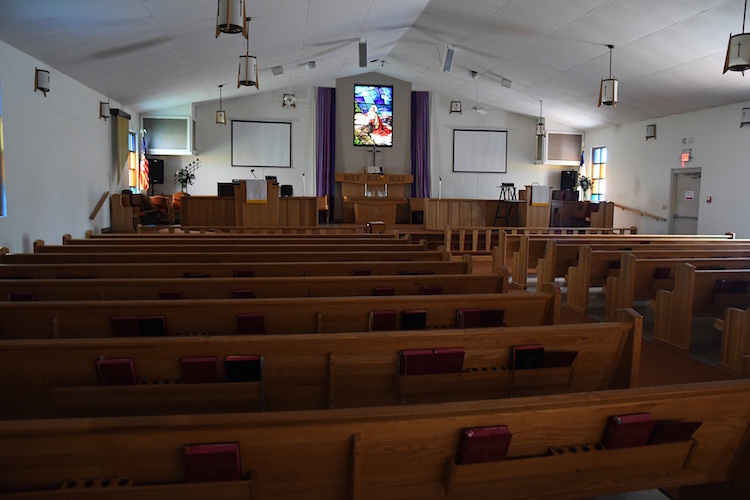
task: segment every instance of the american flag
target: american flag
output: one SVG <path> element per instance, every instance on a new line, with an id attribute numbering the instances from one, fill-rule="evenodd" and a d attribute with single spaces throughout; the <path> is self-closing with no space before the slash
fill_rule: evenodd
<path id="1" fill-rule="evenodd" d="M 149 165 L 148 161 L 146 157 L 146 136 L 145 138 L 146 131 L 144 128 L 142 131 L 142 149 L 139 172 L 139 182 L 141 190 L 147 191 L 149 187 Z"/>

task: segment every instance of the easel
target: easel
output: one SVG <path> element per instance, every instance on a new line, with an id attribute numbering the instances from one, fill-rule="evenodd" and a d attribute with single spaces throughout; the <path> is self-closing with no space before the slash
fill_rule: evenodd
<path id="1" fill-rule="evenodd" d="M 501 189 L 500 191 L 499 198 L 494 220 L 492 225 L 495 226 L 499 218 L 505 220 L 504 227 L 511 227 L 511 222 L 514 222 L 516 226 L 520 224 L 520 217 L 518 205 L 517 203 L 512 203 L 517 201 L 517 195 L 514 183 L 503 183 L 499 186 L 496 186 Z M 503 203 L 505 202 L 512 202 L 510 203 Z"/>

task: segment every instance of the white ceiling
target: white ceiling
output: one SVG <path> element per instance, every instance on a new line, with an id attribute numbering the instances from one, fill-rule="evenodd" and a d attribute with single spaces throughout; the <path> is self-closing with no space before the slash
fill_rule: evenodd
<path id="1" fill-rule="evenodd" d="M 497 108 L 538 117 L 541 99 L 546 120 L 582 130 L 626 123 L 750 100 L 750 74 L 722 73 L 729 34 L 742 32 L 744 0 L 247 0 L 250 53 L 258 58 L 260 89 L 236 86 L 239 56 L 245 52 L 246 40 L 240 35 L 215 34 L 217 0 L 0 0 L 0 39 L 137 112 L 151 112 L 182 104 L 217 100 L 222 83 L 224 99 L 274 90 L 280 94 L 300 85 L 332 85 L 336 79 L 374 71 L 413 83 L 416 89 L 436 91 L 472 103 L 477 99 L 487 109 Z M 617 109 L 597 105 L 600 78 L 608 77 L 610 56 L 607 44 L 613 44 L 612 73 L 621 83 Z M 367 40 L 369 67 L 359 68 L 358 41 Z M 451 73 L 442 72 L 448 45 L 456 46 Z M 283 75 L 272 75 L 271 67 L 283 65 Z M 315 60 L 316 69 L 306 69 L 304 62 Z M 502 78 L 512 81 L 509 89 L 501 85 Z M 468 72 L 475 71 L 481 76 L 473 80 Z"/>

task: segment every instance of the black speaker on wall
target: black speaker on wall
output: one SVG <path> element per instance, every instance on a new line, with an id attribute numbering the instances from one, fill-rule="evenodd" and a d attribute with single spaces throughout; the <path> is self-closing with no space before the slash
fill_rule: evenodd
<path id="1" fill-rule="evenodd" d="M 578 174 L 578 172 L 574 170 L 567 171 L 561 171 L 561 190 L 566 191 L 572 191 L 576 189 Z"/>
<path id="2" fill-rule="evenodd" d="M 158 159 L 148 159 L 149 167 L 149 183 L 152 185 L 160 184 L 164 184 L 164 160 Z"/>

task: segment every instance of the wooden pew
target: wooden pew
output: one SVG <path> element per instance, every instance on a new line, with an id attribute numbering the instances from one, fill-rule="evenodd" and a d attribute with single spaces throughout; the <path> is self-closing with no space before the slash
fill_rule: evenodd
<path id="1" fill-rule="evenodd" d="M 0 262 L 10 264 L 73 263 L 105 263 L 124 262 L 145 263 L 234 262 L 318 262 L 331 261 L 335 262 L 350 261 L 430 261 L 443 260 L 443 251 L 395 251 L 383 252 L 375 250 L 371 251 L 304 251 L 230 252 L 213 251 L 209 252 L 169 252 L 153 253 L 148 251 L 123 253 L 10 253 L 0 248 Z"/>
<path id="2" fill-rule="evenodd" d="M 750 268 L 750 259 L 740 258 L 709 258 L 701 259 L 689 257 L 685 259 L 674 258 L 658 259 L 650 258 L 640 259 L 630 252 L 621 256 L 618 276 L 608 276 L 604 290 L 605 294 L 605 320 L 613 320 L 616 309 L 633 307 L 636 300 L 655 300 L 657 289 L 672 290 L 674 285 L 674 275 L 676 267 L 680 264 L 687 262 L 699 268 L 716 268 L 735 269 Z"/>
<path id="3" fill-rule="evenodd" d="M 393 316 L 387 315 L 383 322 L 395 321 L 397 329 L 407 315 L 403 311 L 415 310 L 426 311 L 426 329 L 455 328 L 458 308 L 475 308 L 504 311 L 504 326 L 522 326 L 560 323 L 560 288 L 551 284 L 542 292 L 532 293 L 476 294 L 302 298 L 145 300 L 0 302 L 0 338 L 93 338 L 141 335 L 231 335 L 241 333 L 328 333 L 369 331 L 371 311 L 393 311 Z M 163 316 L 166 322 L 165 331 L 154 332 L 151 328 Z M 241 319 L 238 315 L 259 315 Z M 123 318 L 119 323 L 111 318 Z"/>
<path id="4" fill-rule="evenodd" d="M 136 241 L 124 244 L 88 244 L 45 245 L 43 241 L 37 240 L 34 244 L 34 254 L 69 254 L 84 253 L 88 254 L 109 253 L 164 253 L 168 254 L 177 253 L 212 253 L 223 252 L 239 254 L 246 253 L 271 253 L 275 252 L 294 253 L 309 253 L 374 252 L 389 253 L 394 252 L 398 255 L 407 252 L 420 252 L 426 250 L 425 243 L 353 243 L 343 242 L 302 244 L 296 243 L 251 243 L 236 244 L 224 242 L 187 242 L 180 244 L 171 243 L 165 244 L 148 241 Z"/>
<path id="5" fill-rule="evenodd" d="M 723 235 L 645 235 L 641 234 L 631 235 L 603 235 L 592 238 L 587 241 L 557 238 L 547 241 L 541 250 L 543 255 L 540 261 L 534 260 L 533 255 L 529 262 L 531 266 L 536 265 L 538 281 L 546 282 L 565 276 L 570 266 L 576 265 L 579 259 L 579 251 L 581 246 L 586 245 L 596 246 L 601 245 L 616 245 L 616 249 L 623 246 L 623 250 L 631 246 L 676 244 L 693 245 L 709 245 L 708 249 L 715 243 L 724 245 L 730 241 L 743 245 L 748 244 L 748 240 L 736 240 L 733 233 L 727 233 Z M 535 251 L 537 255 L 540 250 L 537 245 Z"/>
<path id="6" fill-rule="evenodd" d="M 254 298 L 277 297 L 311 297 L 372 295 L 379 294 L 406 295 L 418 295 L 424 293 L 503 293 L 508 291 L 507 273 L 503 275 L 420 275 L 376 276 L 329 276 L 226 278 L 205 278 L 200 280 L 187 278 L 56 279 L 0 280 L 0 300 L 133 300 L 140 299 L 179 298 L 183 299 L 249 297 L 249 290 Z"/>
<path id="7" fill-rule="evenodd" d="M 169 338 L 153 339 L 140 338 L 10 341 L 0 342 L 0 419 L 45 418 L 257 411 L 264 406 L 266 411 L 316 409 L 462 401 L 623 388 L 637 385 L 641 335 L 641 318 L 631 310 L 620 313 L 623 322 L 528 327 L 484 328 L 419 332 L 390 332 L 339 334 Z M 399 376 L 399 354 L 402 350 L 462 348 L 464 359 L 448 373 Z M 511 371 L 508 364 L 512 345 L 542 344 L 547 354 L 577 353 L 572 365 Z M 224 358 L 228 355 L 262 355 L 265 382 L 225 382 Z M 99 356 L 109 359 L 133 359 L 138 385 L 103 386 L 94 365 Z M 216 356 L 218 378 L 211 383 L 182 383 L 181 358 Z"/>
<path id="8" fill-rule="evenodd" d="M 626 253 L 632 253 L 638 258 L 649 258 L 662 259 L 671 257 L 684 259 L 693 258 L 701 259 L 714 258 L 750 258 L 750 246 L 744 249 L 733 245 L 722 246 L 716 245 L 711 250 L 702 248 L 694 249 L 689 245 L 683 246 L 678 246 L 668 249 L 659 246 L 643 245 L 649 248 L 628 247 L 618 250 L 609 250 L 595 249 L 590 246 L 581 246 L 577 265 L 570 266 L 566 275 L 567 289 L 567 299 L 566 306 L 572 310 L 585 314 L 588 309 L 590 287 L 604 286 L 608 277 L 619 274 L 619 267 L 622 255 Z"/>
<path id="9" fill-rule="evenodd" d="M 256 243 L 265 244 L 314 244 L 349 243 L 356 244 L 360 243 L 373 244 L 403 244 L 412 243 L 411 238 L 409 234 L 399 237 L 383 233 L 342 235 L 310 234 L 295 235 L 291 234 L 265 235 L 249 234 L 245 235 L 221 234 L 180 233 L 112 234 L 96 235 L 87 233 L 86 237 L 81 239 L 73 238 L 68 234 L 63 235 L 62 245 L 81 245 L 134 244 L 140 242 L 150 242 L 163 244 L 205 243 L 252 244 Z"/>
<path id="10" fill-rule="evenodd" d="M 698 270 L 692 264 L 684 263 L 676 267 L 674 290 L 658 290 L 653 305 L 655 313 L 654 326 L 654 341 L 679 351 L 688 352 L 690 347 L 691 325 L 693 318 L 710 316 L 716 318 L 723 317 L 726 307 L 740 307 L 744 309 L 750 306 L 750 293 L 746 292 L 733 293 L 729 292 L 717 293 L 715 284 L 720 280 L 750 282 L 750 269 L 720 270 Z"/>
<path id="11" fill-rule="evenodd" d="M 719 363 L 719 367 L 743 378 L 750 378 L 750 317 L 749 308 L 743 309 L 728 306 L 725 310 L 723 317 L 715 320 L 714 327 L 722 333 L 722 342 Z"/>
<path id="12" fill-rule="evenodd" d="M 233 414 L 7 421 L 0 424 L 0 487 L 12 500 L 30 498 L 45 500 L 67 498 L 85 491 L 85 482 L 91 479 L 93 490 L 102 495 L 101 479 L 110 479 L 108 498 L 134 498 L 138 495 L 165 498 L 193 498 L 205 492 L 206 484 L 187 484 L 183 452 L 186 444 L 239 443 L 241 480 L 211 484 L 209 496 L 225 498 L 317 498 L 336 499 L 497 498 L 500 490 L 504 499 L 577 498 L 665 487 L 680 488 L 680 499 L 745 499 L 750 491 L 749 458 L 750 381 L 740 380 L 499 400 L 372 408 Z M 599 444 L 609 416 L 648 411 L 655 420 L 678 420 L 703 422 L 689 441 L 609 450 Z M 455 459 L 461 429 L 505 424 L 513 432 L 506 461 L 457 465 Z"/>
<path id="13" fill-rule="evenodd" d="M 89 278 L 138 278 L 161 277 L 167 278 L 192 277 L 273 276 L 340 276 L 360 274 L 383 275 L 410 274 L 472 274 L 472 256 L 464 256 L 462 261 L 446 261 L 442 260 L 424 261 L 352 261 L 330 262 L 227 262 L 221 263 L 211 262 L 189 263 L 175 262 L 153 263 L 81 263 L 35 264 L 0 264 L 0 279 Z"/>
<path id="14" fill-rule="evenodd" d="M 313 235 L 360 234 L 369 234 L 368 228 L 364 226 L 210 226 L 184 225 L 165 227 L 139 225 L 136 229 L 139 234 L 162 234 L 165 229 L 170 233 L 205 234 L 211 234 L 250 235 L 254 234 L 267 235 L 304 235 L 309 234 Z M 393 233 L 387 236 L 393 238 Z"/>

